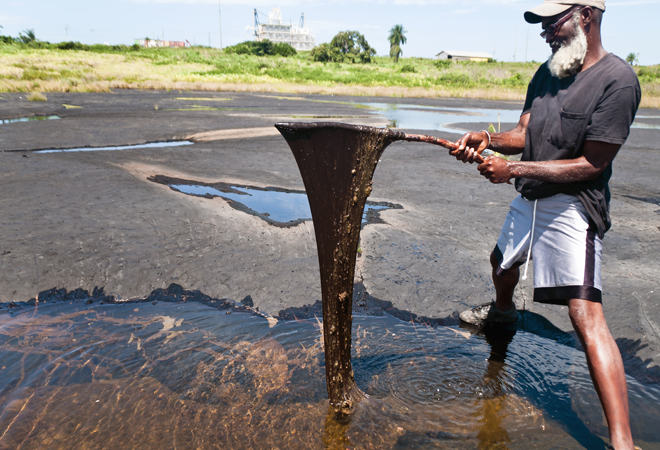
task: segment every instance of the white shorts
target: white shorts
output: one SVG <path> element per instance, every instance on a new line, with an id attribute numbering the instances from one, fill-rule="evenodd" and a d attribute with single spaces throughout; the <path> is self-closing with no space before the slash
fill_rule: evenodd
<path id="1" fill-rule="evenodd" d="M 530 201 L 518 196 L 512 202 L 494 251 L 499 263 L 498 274 L 514 266 L 524 264 L 527 258 L 530 244 L 530 238 L 533 233 L 531 256 L 534 270 L 534 301 L 539 302 L 566 305 L 569 299 L 577 298 L 598 302 L 602 301 L 601 269 L 602 243 L 595 229 L 590 228 L 587 212 L 577 196 L 558 194 L 553 196 L 537 200 L 534 230 L 532 231 L 535 201 Z"/>

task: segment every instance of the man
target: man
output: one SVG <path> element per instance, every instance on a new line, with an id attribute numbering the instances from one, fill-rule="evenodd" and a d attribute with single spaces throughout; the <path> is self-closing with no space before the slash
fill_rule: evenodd
<path id="1" fill-rule="evenodd" d="M 519 278 L 519 265 L 525 264 L 525 279 L 530 258 L 534 260 L 534 301 L 568 306 L 570 319 L 585 350 L 590 373 L 608 421 L 611 445 L 618 450 L 630 450 L 634 448 L 629 425 L 627 390 L 621 355 L 607 326 L 602 310 L 600 273 L 602 238 L 610 226 L 608 181 L 612 172 L 611 163 L 627 137 L 641 98 L 641 92 L 636 75 L 624 61 L 606 51 L 601 44 L 600 25 L 605 6 L 604 0 L 546 0 L 543 4 L 525 13 L 526 22 L 543 24 L 542 36 L 552 49 L 552 56 L 537 72 L 529 85 L 523 111 L 516 129 L 502 133 L 467 133 L 458 142 L 458 149 L 449 153 L 466 162 L 477 162 L 483 149 L 490 148 L 504 155 L 522 154 L 521 161 L 509 161 L 496 157 L 488 157 L 478 167 L 480 173 L 494 183 L 503 183 L 513 179 L 520 195 L 513 201 L 491 259 L 496 297 L 495 302 L 460 313 L 462 321 L 477 324 L 488 322 L 516 322 L 517 314 L 512 298 Z"/>

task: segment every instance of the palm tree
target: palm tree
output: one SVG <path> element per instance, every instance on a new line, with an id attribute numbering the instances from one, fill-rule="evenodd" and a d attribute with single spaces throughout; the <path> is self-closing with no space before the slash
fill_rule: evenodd
<path id="1" fill-rule="evenodd" d="M 395 58 L 395 62 L 399 63 L 398 62 L 399 57 L 402 53 L 401 46 L 407 42 L 407 39 L 404 34 L 404 33 L 408 32 L 402 27 L 404 26 L 400 24 L 392 27 L 388 39 L 390 43 L 390 56 Z"/>

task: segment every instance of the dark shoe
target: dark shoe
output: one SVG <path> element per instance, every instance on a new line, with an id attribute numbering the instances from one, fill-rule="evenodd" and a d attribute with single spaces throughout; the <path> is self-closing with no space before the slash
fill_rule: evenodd
<path id="1" fill-rule="evenodd" d="M 615 450 L 615 449 L 611 444 L 607 444 L 607 449 L 610 450 Z M 641 448 L 637 446 L 634 446 L 635 450 L 641 450 Z"/>
<path id="2" fill-rule="evenodd" d="M 488 323 L 513 323 L 517 321 L 518 315 L 515 305 L 507 311 L 499 311 L 495 306 L 495 301 L 478 306 L 470 310 L 467 310 L 460 313 L 459 318 L 466 323 L 477 325 Z"/>

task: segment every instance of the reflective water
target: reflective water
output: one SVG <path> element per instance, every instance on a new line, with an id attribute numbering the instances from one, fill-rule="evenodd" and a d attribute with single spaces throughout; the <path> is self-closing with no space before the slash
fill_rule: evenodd
<path id="1" fill-rule="evenodd" d="M 0 124 L 7 124 L 21 122 L 39 121 L 44 120 L 50 120 L 61 119 L 56 115 L 50 115 L 48 116 L 36 116 L 20 118 L 8 119 L 0 119 Z"/>
<path id="2" fill-rule="evenodd" d="M 173 142 L 160 142 L 132 145 L 121 146 L 99 147 L 87 147 L 64 149 L 54 149 L 38 150 L 34 153 L 44 153 L 67 152 L 97 151 L 120 150 L 128 150 L 144 148 L 149 148 L 172 147 L 191 145 L 193 144 L 193 142 L 187 141 L 177 141 Z"/>
<path id="3" fill-rule="evenodd" d="M 304 220 L 311 220 L 311 212 L 307 196 L 304 192 L 295 192 L 271 188 L 267 189 L 259 189 L 252 187 L 245 187 L 231 186 L 231 190 L 236 192 L 222 191 L 211 186 L 172 184 L 171 187 L 183 193 L 200 196 L 216 196 L 243 204 L 250 212 L 260 216 L 266 216 L 270 221 L 282 224 Z M 367 202 L 361 223 L 365 224 L 371 218 L 373 213 L 383 210 L 392 208 L 396 205 L 371 202 Z"/>
<path id="4" fill-rule="evenodd" d="M 394 128 L 408 129 L 435 130 L 451 133 L 462 134 L 468 131 L 455 124 L 468 123 L 493 123 L 497 130 L 498 123 L 518 123 L 520 116 L 520 110 L 505 110 L 469 108 L 450 108 L 416 105 L 374 103 L 361 103 L 375 110 L 375 114 L 384 116 L 391 122 L 390 126 Z"/>
<path id="5" fill-rule="evenodd" d="M 353 357 L 357 383 L 370 397 L 360 405 L 351 421 L 337 421 L 328 412 L 319 322 L 312 320 L 268 322 L 260 317 L 218 309 L 197 303 L 85 304 L 79 301 L 20 308 L 15 314 L 0 311 L 0 448 L 43 449 L 178 449 L 245 448 L 382 449 L 603 448 L 602 436 L 606 435 L 602 414 L 581 352 L 526 332 L 479 336 L 457 329 L 404 322 L 390 317 L 355 317 L 353 328 Z M 629 378 L 632 424 L 637 445 L 647 450 L 660 447 L 660 388 L 641 384 Z"/>
<path id="6" fill-rule="evenodd" d="M 493 124 L 496 130 L 500 123 L 517 124 L 520 117 L 521 110 L 492 109 L 478 108 L 449 108 L 418 105 L 374 103 L 359 103 L 374 110 L 374 114 L 385 116 L 390 122 L 389 126 L 393 128 L 427 130 L 436 130 L 451 133 L 462 134 L 472 130 L 463 129 L 459 124 L 472 123 L 482 123 Z M 639 122 L 639 119 L 658 119 L 660 116 L 637 116 L 631 128 L 660 129 L 660 125 Z M 508 125 L 500 128 L 502 132 L 512 127 Z"/>

